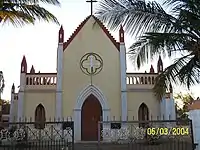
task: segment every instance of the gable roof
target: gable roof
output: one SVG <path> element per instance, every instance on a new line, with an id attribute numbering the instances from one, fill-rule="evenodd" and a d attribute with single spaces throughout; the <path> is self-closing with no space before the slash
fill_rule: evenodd
<path id="1" fill-rule="evenodd" d="M 67 41 L 68 42 L 64 42 L 63 48 L 63 52 L 73 40 L 76 36 L 86 23 L 89 19 L 91 17 L 93 17 L 98 24 L 107 36 L 119 51 L 119 41 L 118 43 L 110 33 L 109 31 L 103 24 L 99 19 L 92 15 L 89 16 L 82 22 L 81 23 L 76 29 Z"/>

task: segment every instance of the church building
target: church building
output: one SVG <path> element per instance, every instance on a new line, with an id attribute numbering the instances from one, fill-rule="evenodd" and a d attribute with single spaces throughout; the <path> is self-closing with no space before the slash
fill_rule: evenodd
<path id="1" fill-rule="evenodd" d="M 157 120 L 157 118 L 164 116 L 164 119 L 170 119 L 167 117 L 171 115 L 171 119 L 175 119 L 175 111 L 174 102 L 172 96 L 172 88 L 166 97 L 165 95 L 161 100 L 156 98 L 152 90 L 157 75 L 163 71 L 163 63 L 160 56 L 157 65 L 157 70 L 150 66 L 148 72 L 138 73 L 131 73 L 126 71 L 126 48 L 124 38 L 124 31 L 122 25 L 119 31 L 119 41 L 115 40 L 108 30 L 98 18 L 92 15 L 83 20 L 67 41 L 64 40 L 64 29 L 61 25 L 58 35 L 57 60 L 57 72 L 49 73 L 36 72 L 33 65 L 29 72 L 26 58 L 24 55 L 21 64 L 19 91 L 15 91 L 14 83 L 11 90 L 11 99 L 10 122 L 17 122 L 24 118 L 32 118 L 32 121 L 46 121 L 50 118 L 62 119 L 71 118 L 74 123 L 75 141 L 88 140 L 97 140 L 98 121 L 119 121 L 146 120 Z"/>

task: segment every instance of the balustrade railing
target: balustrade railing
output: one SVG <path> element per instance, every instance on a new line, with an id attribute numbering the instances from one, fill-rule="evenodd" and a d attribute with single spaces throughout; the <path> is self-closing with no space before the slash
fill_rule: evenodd
<path id="1" fill-rule="evenodd" d="M 48 74 L 42 73 L 38 73 L 40 74 L 27 74 L 26 77 L 26 86 L 55 86 L 56 84 L 57 74 L 55 73 Z"/>
<path id="2" fill-rule="evenodd" d="M 149 74 L 151 73 L 127 73 L 127 77 L 126 78 L 127 82 L 127 86 L 132 87 L 141 87 L 145 88 L 146 87 L 150 87 L 151 85 L 151 87 L 155 84 L 155 80 L 157 75 L 156 73 Z"/>

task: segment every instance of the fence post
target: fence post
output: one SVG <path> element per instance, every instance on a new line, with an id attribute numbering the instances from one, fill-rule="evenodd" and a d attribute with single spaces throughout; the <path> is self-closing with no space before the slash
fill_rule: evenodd
<path id="1" fill-rule="evenodd" d="M 189 119 L 193 120 L 192 121 L 193 135 L 194 143 L 196 146 L 195 150 L 200 150 L 200 100 L 194 100 L 192 104 L 190 105 L 189 106 Z"/>

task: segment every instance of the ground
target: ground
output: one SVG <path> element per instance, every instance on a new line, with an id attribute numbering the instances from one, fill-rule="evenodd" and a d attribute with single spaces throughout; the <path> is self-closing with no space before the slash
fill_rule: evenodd
<path id="1" fill-rule="evenodd" d="M 56 143 L 51 141 L 38 143 L 33 143 L 28 145 L 20 144 L 18 146 L 14 146 L 10 147 L 4 145 L 3 147 L 0 147 L 0 150 L 14 150 L 18 148 L 19 150 L 113 150 L 111 149 L 116 150 L 193 150 L 192 147 L 192 142 L 188 141 L 190 140 L 180 139 L 173 139 L 169 140 L 161 141 L 156 144 L 152 145 L 145 143 L 139 143 L 133 142 L 128 144 L 106 143 L 102 143 L 94 142 L 90 143 L 86 142 L 76 143 L 74 145 L 74 149 L 71 147 L 73 146 L 69 144 L 68 149 L 66 146 L 67 143 L 59 142 Z"/>

